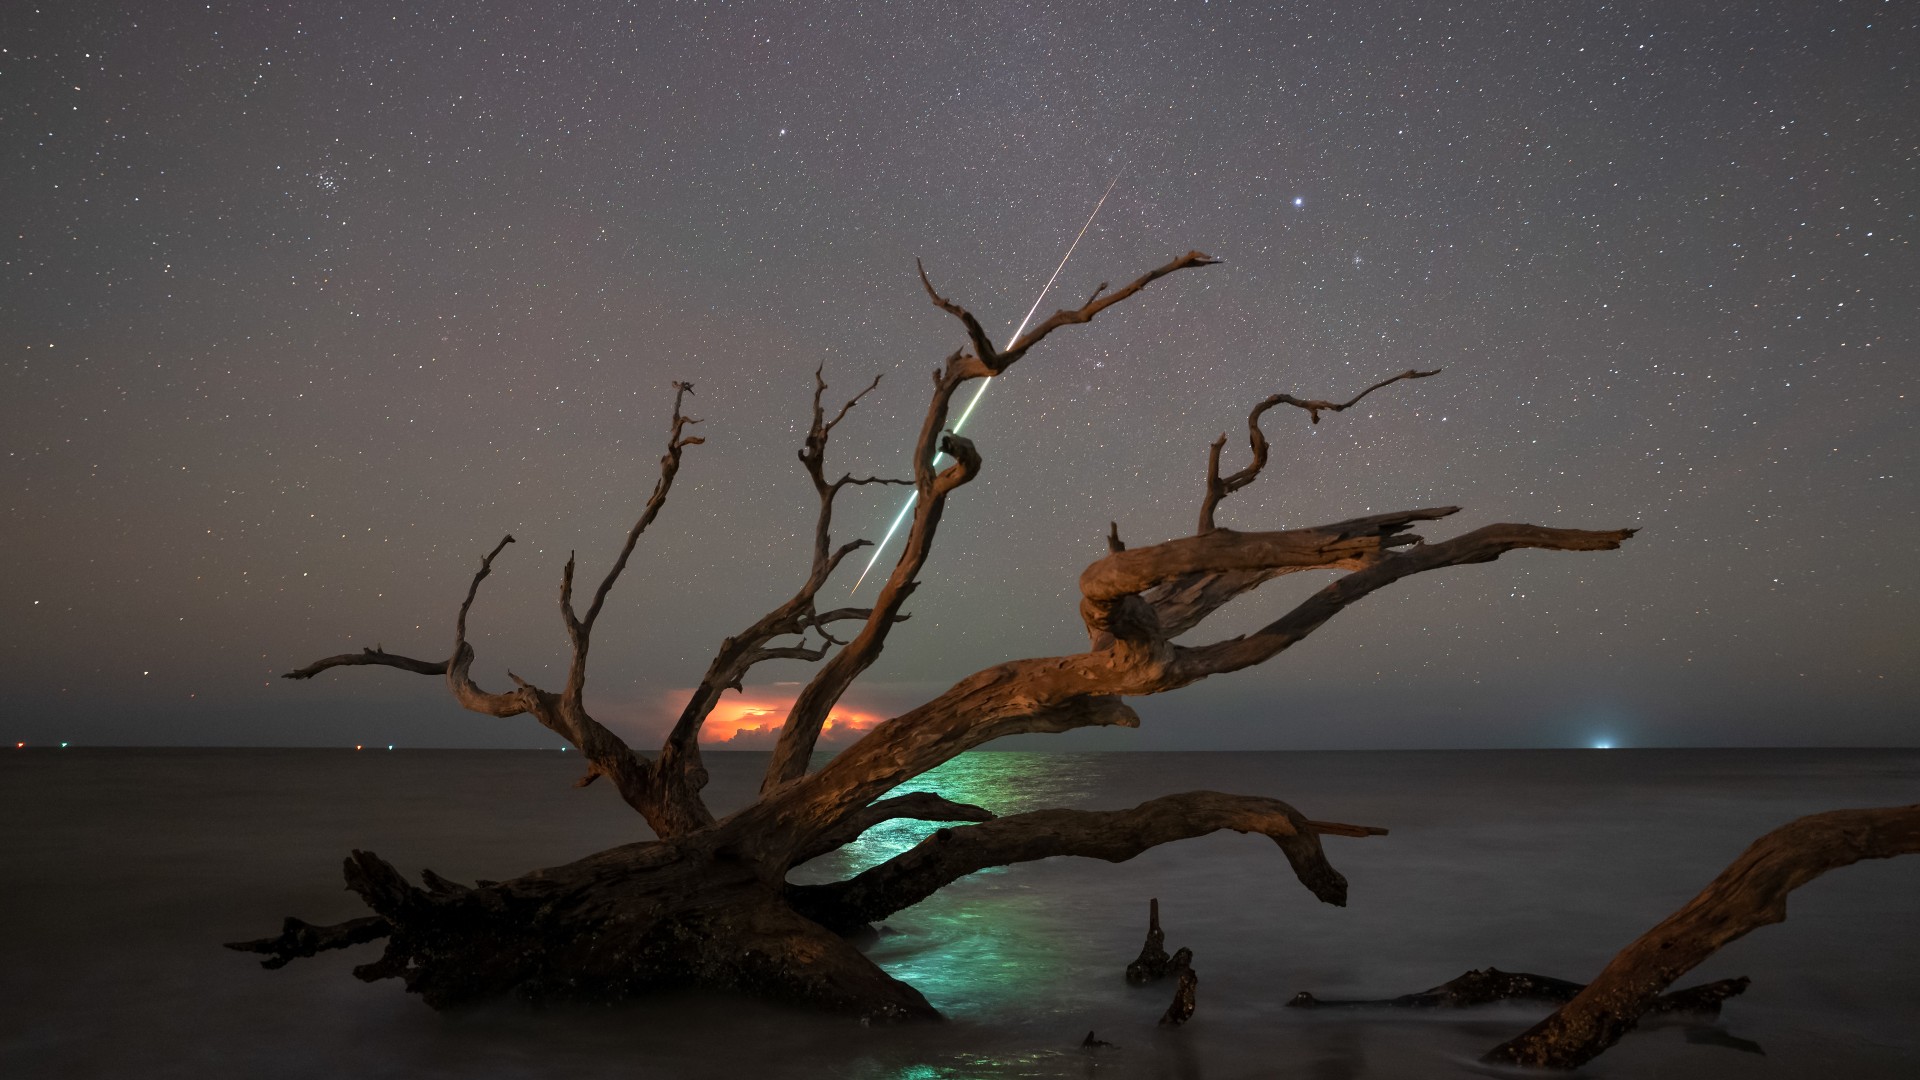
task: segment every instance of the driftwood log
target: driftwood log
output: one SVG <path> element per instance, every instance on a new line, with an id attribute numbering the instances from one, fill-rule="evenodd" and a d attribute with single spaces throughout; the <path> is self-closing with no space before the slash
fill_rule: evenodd
<path id="1" fill-rule="evenodd" d="M 1572 1069 L 1590 1061 L 1618 1041 L 1654 1006 L 1664 988 L 1727 944 L 1760 927 L 1785 920 L 1787 897 L 1793 890 L 1827 872 L 1859 861 L 1920 852 L 1920 804 L 1901 807 L 1835 811 L 1799 818 L 1761 837 L 1688 903 L 1618 953 L 1595 980 L 1554 1013 L 1517 1038 L 1497 1046 L 1485 1056 L 1487 1061 Z"/>
<path id="2" fill-rule="evenodd" d="M 1161 278 L 1217 262 L 1194 251 L 1041 323 L 998 349 L 971 313 L 919 277 L 931 302 L 959 320 L 968 343 L 934 369 L 929 405 L 908 453 L 911 476 L 893 480 L 827 472 L 828 439 L 872 385 L 830 412 L 819 372 L 799 460 L 819 499 L 808 570 L 797 591 L 721 645 L 656 756 L 644 757 L 589 713 L 586 690 L 591 640 L 609 594 L 666 503 L 686 451 L 700 443 L 683 408 L 692 387 L 679 383 L 654 490 L 583 609 L 576 599 L 576 560 L 570 556 L 560 577 L 559 614 L 571 653 L 563 686 L 549 691 L 507 672 L 510 689 L 483 688 L 466 630 L 482 584 L 513 537 L 508 535 L 483 558 L 459 606 L 446 659 L 417 659 L 374 648 L 323 658 L 286 675 L 304 680 L 341 667 L 384 667 L 442 678 L 460 706 L 492 717 L 529 716 L 582 752 L 581 787 L 603 779 L 658 837 L 508 880 L 465 885 L 427 874 L 417 886 L 372 853 L 355 852 L 344 865 L 347 882 L 374 914 L 336 927 L 297 926 L 233 947 L 268 955 L 269 967 L 321 950 L 383 938 L 385 954 L 355 971 L 363 980 L 397 978 L 436 1008 L 499 994 L 604 1000 L 684 986 L 744 992 L 878 1018 L 933 1017 L 921 993 L 885 974 L 842 937 L 982 868 L 1066 855 L 1121 861 L 1164 843 L 1228 829 L 1270 837 L 1306 888 L 1326 903 L 1344 904 L 1347 883 L 1325 858 L 1321 835 L 1366 836 L 1382 830 L 1312 820 L 1278 799 L 1201 791 L 1166 796 L 1123 811 L 1044 810 L 1003 817 L 934 796 L 888 796 L 898 785 L 974 748 L 1008 735 L 1139 724 L 1125 697 L 1161 693 L 1270 660 L 1370 593 L 1415 574 L 1494 559 L 1519 548 L 1596 552 L 1619 547 L 1633 529 L 1593 531 L 1498 523 L 1430 544 L 1409 530 L 1454 515 L 1456 507 L 1418 508 L 1307 528 L 1242 532 L 1215 524 L 1220 501 L 1255 480 L 1269 459 L 1262 414 L 1284 404 L 1319 418 L 1388 385 L 1434 374 L 1408 370 L 1340 403 L 1274 394 L 1249 414 L 1250 465 L 1223 476 L 1221 437 L 1209 455 L 1196 533 L 1129 549 L 1112 529 L 1108 551 L 1081 574 L 1079 610 L 1090 642 L 1084 651 L 1004 662 L 966 677 L 925 704 L 879 724 L 817 769 L 809 769 L 827 716 L 901 625 L 950 501 L 985 467 L 982 452 L 948 428 L 953 397 L 972 381 L 1001 376 L 1059 329 L 1087 322 Z M 706 807 L 699 731 L 721 696 L 773 658 L 819 663 L 787 713 L 756 802 L 721 821 Z M 916 497 L 903 548 L 870 607 L 819 608 L 817 594 L 860 541 L 833 543 L 834 500 L 851 485 L 911 485 Z M 911 850 L 843 882 L 790 885 L 787 872 L 893 817 L 951 822 Z M 1339 571 L 1332 581 L 1255 632 L 1191 644 L 1179 641 L 1225 605 L 1282 574 Z"/>
<path id="3" fill-rule="evenodd" d="M 1434 988 L 1387 999 L 1340 1000 L 1320 998 L 1303 990 L 1287 1002 L 1287 1007 L 1351 1009 L 1378 1008 L 1466 1008 L 1507 1001 L 1569 1002 L 1585 988 L 1585 984 L 1524 972 L 1507 972 L 1492 968 L 1469 971 Z M 1657 1013 L 1717 1014 L 1723 1001 L 1744 992 L 1751 982 L 1746 976 L 1709 983 L 1653 998 L 1647 1011 Z"/>

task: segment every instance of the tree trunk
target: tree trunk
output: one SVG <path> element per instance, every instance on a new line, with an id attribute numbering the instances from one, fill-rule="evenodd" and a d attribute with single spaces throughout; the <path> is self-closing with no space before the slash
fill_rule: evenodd
<path id="1" fill-rule="evenodd" d="M 435 1009 L 507 994 L 531 1000 L 617 1001 L 664 989 L 697 988 L 741 993 L 879 1020 L 926 1019 L 938 1016 L 919 991 L 886 975 L 844 938 L 794 913 L 781 896 L 744 865 L 698 846 L 646 843 L 613 849 L 574 863 L 472 888 L 427 873 L 428 889 L 410 885 L 391 865 L 367 852 L 355 852 L 346 862 L 346 878 L 379 918 L 354 920 L 336 942 L 316 943 L 311 926 L 297 942 L 283 937 L 232 944 L 232 948 L 269 954 L 269 968 L 300 955 L 384 937 L 386 950 L 379 959 L 355 969 L 362 980 L 397 978 Z"/>

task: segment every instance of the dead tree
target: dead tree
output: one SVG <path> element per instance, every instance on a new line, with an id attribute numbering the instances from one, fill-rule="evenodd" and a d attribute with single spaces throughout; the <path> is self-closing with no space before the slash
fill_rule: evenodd
<path id="1" fill-rule="evenodd" d="M 508 673 L 514 688 L 495 692 L 475 683 L 466 619 L 508 536 L 484 558 L 457 613 L 449 657 L 423 661 L 375 649 L 325 658 L 287 675 L 302 680 L 334 667 L 372 664 L 443 677 L 461 706 L 492 716 L 530 715 L 583 753 L 583 786 L 603 776 L 658 836 L 502 882 L 460 885 L 428 872 L 417 886 L 372 853 L 356 852 L 346 861 L 346 881 L 375 914 L 330 928 L 290 920 L 281 936 L 233 946 L 270 955 L 267 965 L 383 937 L 385 954 L 355 970 L 365 980 L 398 978 L 435 1008 L 501 993 L 608 1000 L 684 985 L 739 991 L 883 1019 L 936 1015 L 921 994 L 873 965 L 840 933 L 885 917 L 982 868 L 1069 854 L 1121 862 L 1159 844 L 1228 829 L 1271 837 L 1306 888 L 1326 903 L 1344 904 L 1347 883 L 1325 858 L 1320 835 L 1368 836 L 1385 830 L 1315 821 L 1275 798 L 1195 790 L 1112 811 L 1043 810 L 1004 817 L 927 794 L 888 797 L 896 786 L 974 748 L 1008 735 L 1140 722 L 1124 698 L 1162 692 L 1268 661 L 1368 594 L 1415 573 L 1490 560 L 1517 548 L 1588 551 L 1617 548 L 1633 530 L 1589 531 L 1498 523 L 1430 544 L 1408 530 L 1455 513 L 1454 507 L 1407 510 L 1296 530 L 1240 532 L 1214 523 L 1219 502 L 1255 479 L 1268 460 L 1261 415 L 1281 403 L 1318 415 L 1354 405 L 1274 395 L 1248 418 L 1252 463 L 1229 476 L 1220 474 L 1221 437 L 1210 455 L 1196 534 L 1128 550 L 1113 530 L 1109 552 L 1082 573 L 1080 612 L 1091 643 L 1083 652 L 1008 661 L 968 676 L 925 704 L 879 724 L 816 771 L 808 768 L 828 714 L 901 624 L 950 500 L 982 470 L 982 453 L 947 427 L 952 398 L 970 381 L 1002 375 L 1054 332 L 1091 319 L 1162 277 L 1217 261 L 1194 251 L 1051 318 L 998 349 L 973 315 L 920 278 L 932 302 L 961 321 L 968 342 L 933 371 L 931 399 L 909 455 L 916 501 L 904 547 L 871 607 L 819 610 L 815 598 L 842 561 L 866 541 L 832 542 L 834 499 L 849 485 L 890 482 L 826 472 L 827 440 L 866 390 L 829 415 L 819 374 L 800 460 L 820 499 L 809 572 L 794 595 L 722 644 L 657 756 L 644 757 L 590 715 L 584 698 L 589 650 L 597 618 L 641 536 L 663 507 L 687 448 L 699 443 L 681 406 L 691 388 L 680 384 L 654 493 L 583 612 L 575 606 L 575 560 L 566 562 L 558 600 L 572 658 L 563 687 L 549 691 Z M 775 657 L 821 662 L 788 712 L 756 803 L 718 821 L 702 801 L 701 726 L 725 689 L 738 689 L 753 666 Z M 790 885 L 789 870 L 894 817 L 971 823 L 941 829 L 911 850 L 842 882 Z M 1345 572 L 1258 632 L 1195 645 L 1178 642 L 1222 606 L 1275 577 L 1309 569 Z M 1410 370 L 1373 388 L 1433 373 Z"/>
<path id="2" fill-rule="evenodd" d="M 1692 900 L 1618 953 L 1598 977 L 1548 1018 L 1485 1055 L 1486 1061 L 1574 1069 L 1599 1055 L 1633 1029 L 1643 1014 L 1660 1010 L 1664 988 L 1729 943 L 1762 926 L 1784 921 L 1789 893 L 1828 871 L 1865 859 L 1920 853 L 1920 804 L 1901 807 L 1834 811 L 1802 817 L 1761 837 Z M 1721 983 L 1693 989 L 1695 996 Z"/>

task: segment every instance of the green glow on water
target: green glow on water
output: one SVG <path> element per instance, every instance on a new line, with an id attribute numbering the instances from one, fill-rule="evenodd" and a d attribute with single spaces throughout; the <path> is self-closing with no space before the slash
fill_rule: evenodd
<path id="1" fill-rule="evenodd" d="M 1083 773 L 1085 762 L 1075 756 L 1030 752 L 995 752 L 970 751 L 893 789 L 887 797 L 922 791 L 937 793 L 954 802 L 979 805 L 1001 816 L 1074 803 L 1085 797 L 1089 790 Z M 878 824 L 835 854 L 818 860 L 820 874 L 806 874 L 806 881 L 846 877 L 905 852 L 941 827 L 940 823 L 901 819 Z"/>
<path id="2" fill-rule="evenodd" d="M 938 1008 L 951 1014 L 1026 1007 L 1045 983 L 1056 961 L 1037 943 L 1057 939 L 1061 911 L 1022 885 L 1018 867 L 983 870 L 890 919 L 867 955 L 890 974 L 916 987 Z M 1043 752 L 969 752 L 896 788 L 889 796 L 928 790 L 953 801 L 981 806 L 1000 816 L 1084 802 L 1098 783 L 1085 758 Z M 794 880 L 819 881 L 845 878 L 908 850 L 943 825 L 935 822 L 899 820 L 879 824 L 845 847 L 800 869 Z M 897 1080 L 964 1075 L 940 1066 L 918 1065 L 897 1074 Z"/>

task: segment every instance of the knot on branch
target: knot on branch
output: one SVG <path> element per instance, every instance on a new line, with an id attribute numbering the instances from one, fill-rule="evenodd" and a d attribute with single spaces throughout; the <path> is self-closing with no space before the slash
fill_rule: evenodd
<path id="1" fill-rule="evenodd" d="M 943 470 L 935 478 L 935 494 L 944 494 L 968 482 L 976 476 L 982 465 L 982 459 L 973 442 L 957 434 L 949 432 L 942 436 L 940 446 L 942 452 L 955 459 L 954 464 Z"/>

